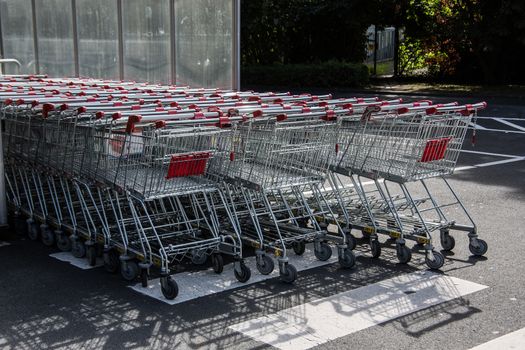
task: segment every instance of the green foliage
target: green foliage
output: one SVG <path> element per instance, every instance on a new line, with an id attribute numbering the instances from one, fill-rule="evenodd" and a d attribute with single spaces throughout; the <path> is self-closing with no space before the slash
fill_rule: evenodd
<path id="1" fill-rule="evenodd" d="M 275 85 L 288 86 L 311 87 L 352 87 L 363 86 L 368 83 L 369 75 L 367 66 L 363 64 L 349 63 L 332 60 L 327 62 L 318 64 L 289 64 L 259 65 L 243 66 L 241 73 L 242 81 L 242 85 Z"/>
<path id="2" fill-rule="evenodd" d="M 452 77 L 490 83 L 519 82 L 525 79 L 525 67 L 521 62 L 521 53 L 525 52 L 525 0 L 409 0 L 406 6 L 406 16 L 403 22 L 407 41 L 400 49 L 401 71 L 406 74 L 424 65 L 432 77 Z"/>

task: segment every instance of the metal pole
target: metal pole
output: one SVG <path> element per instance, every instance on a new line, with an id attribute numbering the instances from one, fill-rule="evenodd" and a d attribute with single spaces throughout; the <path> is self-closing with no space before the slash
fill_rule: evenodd
<path id="1" fill-rule="evenodd" d="M 4 227 L 8 226 L 7 207 L 7 200 L 5 188 L 5 176 L 3 146 L 3 142 L 4 122 L 2 119 L 0 122 L 0 182 L 0 227 Z"/>
<path id="2" fill-rule="evenodd" d="M 374 60 L 373 71 L 375 77 L 377 74 L 377 60 L 378 42 L 378 36 L 377 25 L 375 25 L 374 28 Z"/>
<path id="3" fill-rule="evenodd" d="M 123 24 L 123 19 L 122 0 L 116 0 L 117 2 L 117 11 L 118 19 L 117 17 L 118 33 L 118 45 L 119 65 L 119 79 L 122 80 L 124 79 L 124 59 Z"/>
<path id="4" fill-rule="evenodd" d="M 394 36 L 394 76 L 397 77 L 399 73 L 399 30 L 397 26 L 395 27 Z"/>
<path id="5" fill-rule="evenodd" d="M 241 16 L 241 0 L 233 0 L 234 10 L 234 21 L 233 25 L 234 31 L 233 44 L 233 89 L 237 90 L 241 90 L 241 66 Z"/>
<path id="6" fill-rule="evenodd" d="M 78 35 L 77 11 L 76 1 L 77 0 L 72 0 L 72 14 L 73 36 L 73 46 L 74 62 L 75 76 L 78 77 L 80 76 L 79 58 Z"/>
<path id="7" fill-rule="evenodd" d="M 36 4 L 35 0 L 32 0 L 31 3 L 32 18 L 33 36 L 33 41 L 35 60 L 35 72 L 36 74 L 40 74 L 40 63 L 39 59 L 38 38 L 37 21 L 36 8 Z"/>
<path id="8" fill-rule="evenodd" d="M 177 84 L 176 69 L 176 39 L 177 41 L 176 34 L 177 36 L 175 25 L 176 27 L 176 15 L 175 11 L 176 11 L 175 0 L 171 0 L 169 4 L 170 8 L 170 46 L 171 78 L 170 80 L 171 84 Z"/>

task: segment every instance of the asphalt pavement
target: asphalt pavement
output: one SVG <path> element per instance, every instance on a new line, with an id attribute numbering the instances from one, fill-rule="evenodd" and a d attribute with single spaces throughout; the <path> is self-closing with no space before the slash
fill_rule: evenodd
<path id="1" fill-rule="evenodd" d="M 458 171 L 449 179 L 477 224 L 480 237 L 488 241 L 489 249 L 486 257 L 478 258 L 470 255 L 466 234 L 457 232 L 455 253 L 447 253 L 442 273 L 429 275 L 418 254 L 409 265 L 398 264 L 394 249 L 386 247 L 380 259 L 372 259 L 366 245 L 359 246 L 356 266 L 350 270 L 341 270 L 336 262 L 301 271 L 295 285 L 282 284 L 277 278 L 266 279 L 246 286 L 240 285 L 173 305 L 137 292 L 116 275 L 110 275 L 101 268 L 84 270 L 51 257 L 58 250 L 24 238 L 2 239 L 6 244 L 0 244 L 0 349 L 128 349 L 146 348 L 159 349 L 267 349 L 278 343 L 283 348 L 305 348 L 315 343 L 319 349 L 468 349 L 525 327 L 525 276 L 523 272 L 525 249 L 523 240 L 525 223 L 525 106 L 523 101 L 486 97 L 490 106 L 479 114 L 476 146 L 470 143 L 470 130 L 458 163 Z M 265 341 L 242 328 L 245 323 L 257 328 L 269 327 L 267 332 L 281 336 L 283 324 L 295 329 L 287 333 L 291 339 Z M 438 101 L 478 102 L 467 98 L 416 96 Z M 448 289 L 443 294 L 433 295 L 436 288 Z M 435 191 L 444 190 L 438 183 Z M 323 306 L 326 301 L 331 301 L 330 307 Z M 394 291 L 406 294 L 400 298 Z"/>

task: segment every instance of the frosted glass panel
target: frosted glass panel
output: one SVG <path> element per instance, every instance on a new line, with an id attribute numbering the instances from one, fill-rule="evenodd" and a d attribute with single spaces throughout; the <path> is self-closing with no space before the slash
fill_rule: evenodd
<path id="1" fill-rule="evenodd" d="M 124 77 L 127 79 L 142 81 L 169 83 L 171 79 L 170 74 L 171 69 L 170 66 L 170 25 L 169 4 L 168 0 L 126 0 L 122 2 L 123 6 L 124 63 Z"/>
<path id="2" fill-rule="evenodd" d="M 117 2 L 105 0 L 76 0 L 78 35 L 79 64 L 80 76 L 115 79 L 119 78 L 118 48 L 118 37 Z"/>
<path id="3" fill-rule="evenodd" d="M 193 86 L 232 88 L 232 45 L 233 15 L 232 0 L 175 0 L 175 9 L 176 57 L 175 61 L 176 67 L 176 82 Z"/>
<path id="4" fill-rule="evenodd" d="M 40 73 L 44 73 L 53 76 L 72 76 L 75 74 L 74 63 L 73 40 L 72 11 L 70 0 L 36 0 L 37 33 L 39 56 Z"/>
<path id="5" fill-rule="evenodd" d="M 36 68 L 33 37 L 32 15 L 31 6 L 31 0 L 0 0 L 0 13 L 1 31 L 3 35 L 3 54 L 4 58 L 13 58 L 19 60 L 22 65 L 20 73 L 30 74 L 35 73 Z M 10 64 L 8 65 L 3 65 L 4 73 L 11 74 L 19 73 L 15 65 Z"/>

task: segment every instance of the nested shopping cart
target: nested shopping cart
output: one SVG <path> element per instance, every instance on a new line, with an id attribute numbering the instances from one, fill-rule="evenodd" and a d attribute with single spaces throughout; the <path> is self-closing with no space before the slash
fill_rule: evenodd
<path id="1" fill-rule="evenodd" d="M 256 248 L 257 268 L 263 274 L 270 274 L 274 268 L 274 262 L 266 253 L 273 253 L 278 261 L 281 279 L 286 282 L 293 282 L 298 275 L 294 266 L 288 263 L 287 248 L 291 246 L 298 255 L 304 254 L 306 242 L 314 242 L 314 251 L 319 260 L 328 260 L 333 252 L 327 242 L 336 242 L 338 246 L 339 260 L 344 267 L 354 266 L 355 258 L 351 251 L 347 249 L 345 236 L 330 233 L 315 220 L 318 213 L 308 203 L 305 193 L 319 193 L 317 186 L 325 181 L 329 157 L 334 153 L 335 140 L 333 131 L 338 127 L 337 123 L 324 120 L 334 117 L 331 111 L 324 112 L 270 116 L 259 115 L 237 125 L 226 149 L 231 149 L 229 154 L 225 153 L 212 162 L 212 170 L 223 183 L 232 211 L 241 230 L 244 242 Z"/>
<path id="2" fill-rule="evenodd" d="M 395 240 L 398 259 L 404 263 L 411 260 L 411 251 L 405 244 L 405 240 L 410 239 L 424 245 L 427 265 L 431 268 L 439 269 L 444 263 L 444 256 L 433 249 L 431 232 L 439 229 L 445 235 L 449 227 L 466 228 L 446 219 L 441 209 L 450 204 L 440 206 L 425 185 L 425 179 L 440 177 L 447 185 L 449 190 L 454 192 L 444 177 L 453 172 L 473 113 L 486 105 L 479 104 L 467 106 L 426 107 L 423 109 L 405 110 L 401 113 L 389 113 L 381 112 L 381 107 L 371 107 L 359 118 L 348 119 L 343 122 L 338 142 L 341 151 L 332 166 L 331 188 L 334 192 L 333 201 L 340 207 L 338 219 L 346 221 L 347 225 L 360 230 L 368 236 L 373 256 L 378 257 L 381 252 L 377 234 L 382 233 Z M 428 198 L 414 198 L 407 185 L 419 180 L 427 190 Z M 432 210 L 438 214 L 439 220 L 430 222 L 420 207 L 423 202 L 433 203 Z M 477 238 L 473 221 L 470 231 L 471 246 L 487 247 L 485 242 Z M 455 201 L 467 215 L 471 219 L 458 197 L 454 194 Z M 343 178 L 334 174 L 342 174 L 348 176 L 350 181 L 345 184 Z M 392 189 L 392 183 L 401 189 L 396 194 Z M 372 184 L 365 184 L 361 178 L 372 180 Z"/>

